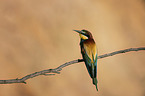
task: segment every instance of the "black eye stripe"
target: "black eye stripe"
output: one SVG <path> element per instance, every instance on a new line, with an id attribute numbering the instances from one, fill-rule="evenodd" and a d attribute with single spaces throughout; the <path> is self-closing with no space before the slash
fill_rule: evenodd
<path id="1" fill-rule="evenodd" d="M 88 32 L 88 31 L 83 29 L 84 30 L 80 30 L 84 32 Z"/>

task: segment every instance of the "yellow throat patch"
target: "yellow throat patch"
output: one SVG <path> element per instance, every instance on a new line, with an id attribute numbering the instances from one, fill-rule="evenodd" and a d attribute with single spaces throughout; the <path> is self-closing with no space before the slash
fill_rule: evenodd
<path id="1" fill-rule="evenodd" d="M 84 35 L 80 34 L 79 33 L 80 38 L 84 40 L 88 39 L 88 37 Z"/>

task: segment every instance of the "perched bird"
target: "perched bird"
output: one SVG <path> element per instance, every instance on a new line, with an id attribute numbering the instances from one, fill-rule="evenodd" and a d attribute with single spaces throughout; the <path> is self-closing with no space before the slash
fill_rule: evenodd
<path id="1" fill-rule="evenodd" d="M 80 30 L 82 31 L 78 30 L 73 30 L 79 33 L 81 41 L 80 39 L 80 45 L 82 56 L 88 71 L 90 76 L 92 79 L 93 83 L 96 87 L 97 92 L 98 91 L 97 82 L 98 84 L 97 77 L 97 51 L 95 42 L 92 35 L 89 31 L 85 30 Z"/>

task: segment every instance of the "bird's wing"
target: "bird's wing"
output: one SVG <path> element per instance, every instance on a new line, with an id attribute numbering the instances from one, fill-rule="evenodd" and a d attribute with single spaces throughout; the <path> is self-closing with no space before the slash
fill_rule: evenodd
<path id="1" fill-rule="evenodd" d="M 85 46 L 84 44 L 84 49 L 83 56 L 86 66 L 91 77 L 91 78 L 95 78 L 97 74 L 97 58 L 96 45 L 90 46 Z"/>

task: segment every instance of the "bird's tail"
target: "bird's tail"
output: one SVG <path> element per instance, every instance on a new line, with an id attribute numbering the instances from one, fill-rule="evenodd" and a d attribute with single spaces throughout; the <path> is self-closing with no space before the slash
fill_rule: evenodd
<path id="1" fill-rule="evenodd" d="M 98 91 L 97 82 L 98 84 L 97 78 L 92 78 L 93 82 L 93 83 L 96 87 L 97 92 Z"/>

